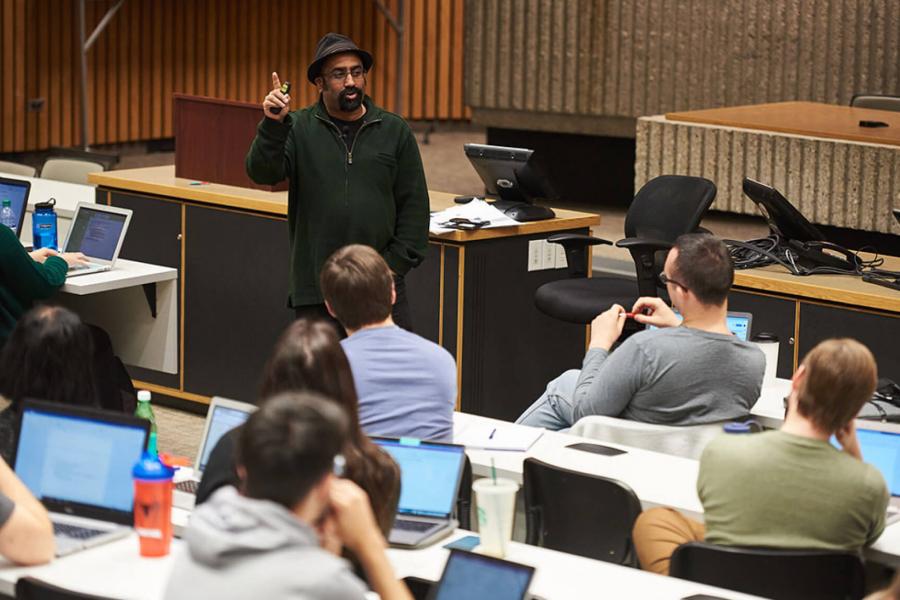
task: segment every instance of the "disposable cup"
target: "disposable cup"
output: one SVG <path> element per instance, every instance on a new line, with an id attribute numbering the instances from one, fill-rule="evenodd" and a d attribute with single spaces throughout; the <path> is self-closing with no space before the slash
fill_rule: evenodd
<path id="1" fill-rule="evenodd" d="M 511 539 L 515 509 L 515 499 L 519 486 L 516 482 L 506 479 L 499 478 L 495 480 L 490 478 L 476 480 L 473 484 L 476 500 L 480 544 L 476 550 L 481 553 L 503 558 L 506 554 L 508 545 Z"/>

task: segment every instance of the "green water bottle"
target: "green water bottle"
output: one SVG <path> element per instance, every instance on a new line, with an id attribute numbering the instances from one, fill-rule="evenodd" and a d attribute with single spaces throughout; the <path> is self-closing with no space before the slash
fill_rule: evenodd
<path id="1" fill-rule="evenodd" d="M 154 413 L 150 402 L 151 398 L 151 393 L 147 390 L 140 390 L 137 394 L 137 405 L 134 416 L 146 419 L 150 421 L 150 431 L 147 450 L 152 456 L 157 456 L 157 427 Z"/>

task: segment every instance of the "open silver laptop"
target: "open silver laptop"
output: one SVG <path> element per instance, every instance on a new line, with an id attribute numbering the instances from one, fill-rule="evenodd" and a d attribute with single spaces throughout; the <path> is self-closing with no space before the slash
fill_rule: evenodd
<path id="1" fill-rule="evenodd" d="M 371 438 L 391 455 L 400 467 L 401 475 L 401 491 L 397 515 L 388 539 L 392 546 L 408 548 L 425 546 L 451 534 L 459 524 L 453 516 L 465 462 L 465 447 L 458 445 L 436 443 L 410 439 Z"/>
<path id="2" fill-rule="evenodd" d="M 212 451 L 223 435 L 244 423 L 257 408 L 255 405 L 219 397 L 213 397 L 208 410 L 203 434 L 193 467 L 192 473 L 187 477 L 183 478 L 177 475 L 173 499 L 173 506 L 189 510 L 193 509 L 195 503 L 198 486 Z"/>
<path id="3" fill-rule="evenodd" d="M 886 423 L 856 419 L 856 434 L 864 461 L 876 467 L 882 475 L 887 485 L 888 490 L 891 496 L 886 513 L 886 523 L 890 524 L 900 520 L 900 473 L 896 467 L 900 462 L 900 425 L 893 423 Z M 834 445 L 839 446 L 835 439 L 831 439 Z"/>
<path id="4" fill-rule="evenodd" d="M 133 529 L 133 486 L 132 469 L 146 447 L 150 422 L 132 416 L 54 403 L 30 401 L 24 403 L 19 424 L 14 469 L 17 475 L 29 489 L 48 509 L 54 528 L 57 556 L 61 556 L 127 536 Z"/>
<path id="5" fill-rule="evenodd" d="M 110 270 L 114 266 L 122 246 L 132 215 L 132 210 L 92 203 L 81 202 L 77 205 L 67 237 L 62 249 L 63 252 L 81 252 L 88 258 L 88 264 L 70 268 L 67 277 L 77 276 Z"/>

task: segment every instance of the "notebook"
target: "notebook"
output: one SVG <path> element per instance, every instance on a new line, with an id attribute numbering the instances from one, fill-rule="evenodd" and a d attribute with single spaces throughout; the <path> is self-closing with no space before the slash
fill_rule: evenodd
<path id="1" fill-rule="evenodd" d="M 451 552 L 440 580 L 432 589 L 428 597 L 429 600 L 470 600 L 474 598 L 488 598 L 492 600 L 524 600 L 535 571 L 533 567 L 469 552 L 453 549 Z"/>
<path id="2" fill-rule="evenodd" d="M 0 207 L 2 207 L 2 202 L 5 198 L 10 200 L 10 207 L 13 212 L 16 219 L 17 225 L 14 230 L 17 237 L 21 236 L 22 227 L 27 207 L 31 184 L 29 181 L 14 179 L 0 177 Z"/>
<path id="3" fill-rule="evenodd" d="M 408 548 L 418 547 L 430 544 L 452 533 L 458 525 L 453 515 L 465 461 L 464 446 L 436 443 L 404 438 L 399 439 L 373 438 L 375 442 L 388 452 L 399 465 L 401 473 L 401 492 L 396 520 L 389 536 L 389 542 L 394 546 Z"/>
<path id="4" fill-rule="evenodd" d="M 188 510 L 193 509 L 196 498 L 197 487 L 212 451 L 223 435 L 244 423 L 257 408 L 255 405 L 219 397 L 213 397 L 210 403 L 200 444 L 195 460 L 192 473 L 184 478 L 178 477 L 173 497 L 173 506 Z"/>
<path id="5" fill-rule="evenodd" d="M 127 536 L 133 529 L 133 489 L 132 468 L 140 458 L 147 444 L 149 421 L 131 416 L 61 404 L 28 400 L 24 403 L 19 423 L 14 468 L 17 475 L 28 488 L 47 508 L 54 527 L 57 556 L 61 556 Z"/>
<path id="6" fill-rule="evenodd" d="M 62 252 L 82 252 L 87 258 L 89 264 L 70 268 L 67 276 L 71 277 L 111 270 L 117 260 L 132 214 L 132 210 L 91 203 L 82 202 L 77 205 Z"/>

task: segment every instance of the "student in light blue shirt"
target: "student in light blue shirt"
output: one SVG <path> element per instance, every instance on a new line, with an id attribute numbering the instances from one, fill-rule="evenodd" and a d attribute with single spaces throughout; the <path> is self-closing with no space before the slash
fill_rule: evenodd
<path id="1" fill-rule="evenodd" d="M 374 249 L 363 245 L 350 245 L 340 249 L 327 260 L 321 271 L 321 287 L 328 311 L 341 323 L 348 335 L 341 343 L 350 363 L 359 399 L 360 425 L 367 434 L 391 437 L 410 437 L 448 442 L 452 441 L 453 412 L 457 395 L 457 373 L 454 359 L 443 347 L 395 325 L 390 314 L 396 295 L 389 266 Z"/>

